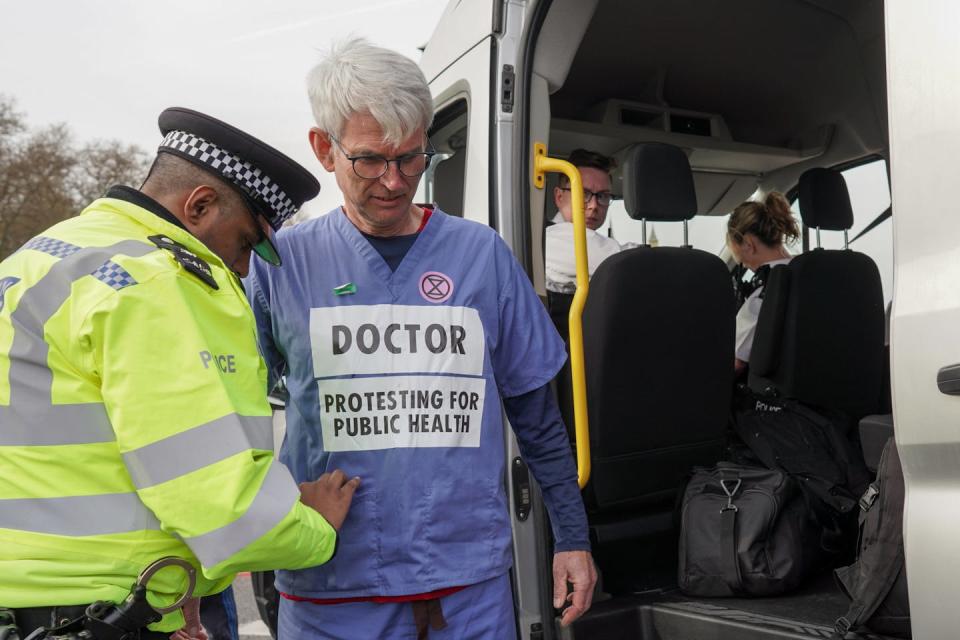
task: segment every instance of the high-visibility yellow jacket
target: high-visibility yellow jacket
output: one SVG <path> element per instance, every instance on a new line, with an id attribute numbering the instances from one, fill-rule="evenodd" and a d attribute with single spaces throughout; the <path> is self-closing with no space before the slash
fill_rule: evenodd
<path id="1" fill-rule="evenodd" d="M 266 370 L 257 348 L 253 316 L 238 280 L 218 257 L 185 230 L 124 198 L 95 200 L 80 216 L 51 227 L 0 264 L 0 606 L 15 607 L 84 604 L 99 600 L 120 602 L 144 567 L 164 555 L 182 556 L 198 567 L 198 596 L 223 590 L 237 571 L 314 566 L 328 560 L 335 550 L 336 532 L 318 513 L 299 502 L 299 491 L 288 470 L 273 459 L 271 410 L 265 398 Z M 164 569 L 150 583 L 150 602 L 168 605 L 186 586 L 182 570 Z M 187 268 L 191 256 L 158 247 L 150 236 L 178 242 L 210 267 Z M 153 627 L 164 632 L 183 625 L 178 611 Z"/>

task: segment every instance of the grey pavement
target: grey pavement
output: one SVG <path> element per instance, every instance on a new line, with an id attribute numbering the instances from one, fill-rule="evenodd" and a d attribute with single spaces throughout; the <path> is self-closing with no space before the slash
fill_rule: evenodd
<path id="1" fill-rule="evenodd" d="M 237 609 L 240 640 L 270 640 L 271 637 L 267 625 L 261 621 L 253 593 L 251 580 L 249 574 L 239 574 L 233 583 Z M 282 409 L 273 411 L 274 452 L 279 452 L 285 431 L 285 413 Z"/>
<path id="2" fill-rule="evenodd" d="M 250 576 L 246 573 L 237 576 L 233 584 L 237 610 L 240 640 L 269 640 L 270 634 L 267 626 L 260 619 L 254 598 Z"/>

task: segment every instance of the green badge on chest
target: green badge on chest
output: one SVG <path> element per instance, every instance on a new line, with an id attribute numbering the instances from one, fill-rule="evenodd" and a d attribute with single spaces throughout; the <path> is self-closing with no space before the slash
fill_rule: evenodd
<path id="1" fill-rule="evenodd" d="M 355 284 L 351 282 L 349 282 L 336 287 L 333 290 L 334 295 L 338 296 L 351 295 L 357 293 L 357 288 Z"/>

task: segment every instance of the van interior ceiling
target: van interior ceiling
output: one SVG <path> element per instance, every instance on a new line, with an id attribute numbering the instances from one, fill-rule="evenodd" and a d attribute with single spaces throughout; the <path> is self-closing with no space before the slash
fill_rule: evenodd
<path id="1" fill-rule="evenodd" d="M 531 83 L 531 92 L 548 91 L 550 97 L 531 95 L 531 122 L 550 122 L 548 150 L 559 157 L 580 146 L 617 156 L 636 141 L 659 141 L 686 148 L 694 171 L 700 214 L 725 214 L 757 188 L 788 190 L 807 167 L 831 166 L 873 154 L 885 155 L 887 145 L 882 0 L 834 3 L 829 0 L 744 0 L 735 4 L 700 0 L 554 0 L 537 40 L 533 73 L 545 81 Z"/>
<path id="2" fill-rule="evenodd" d="M 888 157 L 883 0 L 742 0 L 733 4 L 711 0 L 552 0 L 535 42 L 527 102 L 530 141 L 545 141 L 550 156 L 565 157 L 576 148 L 589 148 L 622 160 L 635 143 L 660 142 L 680 147 L 687 153 L 694 177 L 698 215 L 725 215 L 757 190 L 790 192 L 806 169 L 849 164 L 868 157 Z M 595 614 L 576 629 L 576 637 L 622 637 L 614 630 L 635 629 L 638 609 L 661 620 L 642 624 L 664 625 L 651 638 L 698 637 L 739 638 L 745 624 L 767 625 L 769 632 L 748 637 L 792 637 L 787 619 L 827 627 L 845 610 L 845 601 L 827 573 L 796 594 L 774 598 L 714 601 L 694 598 L 662 598 L 676 583 L 676 537 L 666 540 L 659 533 L 656 539 L 622 541 L 594 550 L 613 600 L 598 604 Z M 544 217 L 552 215 L 550 192 L 530 190 L 530 217 L 535 284 L 542 282 Z M 729 611 L 729 632 L 689 635 L 693 618 L 726 616 Z M 615 172 L 613 191 L 622 196 L 620 178 Z M 603 514 L 607 526 L 617 515 Z M 778 630 L 775 618 L 787 625 Z"/>

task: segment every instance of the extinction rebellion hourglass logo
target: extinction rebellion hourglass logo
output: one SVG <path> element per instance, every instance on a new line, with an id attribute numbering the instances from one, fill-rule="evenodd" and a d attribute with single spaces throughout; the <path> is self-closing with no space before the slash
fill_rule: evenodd
<path id="1" fill-rule="evenodd" d="M 451 297 L 453 290 L 453 281 L 446 275 L 439 272 L 426 272 L 421 277 L 419 283 L 419 288 L 421 296 L 430 303 L 441 303 L 446 301 Z"/>

